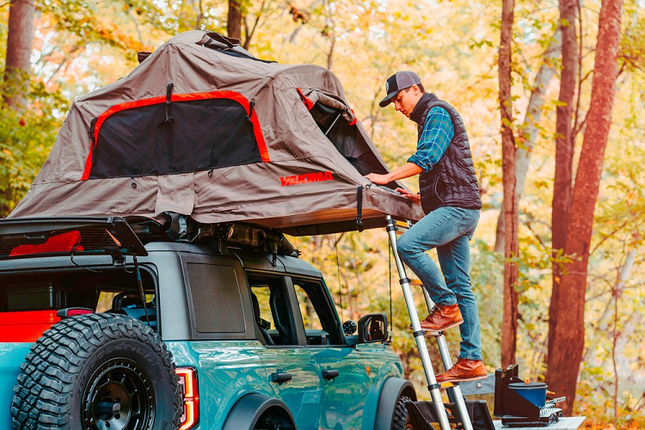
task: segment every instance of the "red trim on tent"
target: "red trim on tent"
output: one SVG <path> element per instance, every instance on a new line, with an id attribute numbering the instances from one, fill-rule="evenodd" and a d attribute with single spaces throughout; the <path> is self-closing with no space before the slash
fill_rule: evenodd
<path id="1" fill-rule="evenodd" d="M 125 110 L 159 104 L 166 103 L 166 96 L 159 96 L 146 99 L 137 100 L 130 102 L 121 103 L 113 106 L 107 110 L 98 117 L 94 127 L 94 140 L 91 145 L 83 174 L 80 180 L 85 180 L 89 179 L 92 163 L 93 148 L 97 145 L 100 128 L 107 118 L 114 114 Z M 238 92 L 224 90 L 226 91 L 219 91 L 183 94 L 171 94 L 171 102 L 180 102 L 211 99 L 228 99 L 238 102 L 249 114 L 250 102 L 245 97 Z M 253 110 L 250 120 L 251 120 L 261 158 L 263 162 L 270 162 L 270 159 L 267 148 L 255 110 Z"/>
<path id="2" fill-rule="evenodd" d="M 351 126 L 355 125 L 357 121 L 357 118 L 355 112 L 350 108 L 351 111 L 354 116 L 353 122 L 352 120 L 348 125 Z"/>
<path id="3" fill-rule="evenodd" d="M 297 88 L 297 90 L 301 97 L 303 102 L 308 110 L 310 111 L 314 106 L 314 102 L 310 99 L 306 97 L 301 89 L 302 88 Z"/>

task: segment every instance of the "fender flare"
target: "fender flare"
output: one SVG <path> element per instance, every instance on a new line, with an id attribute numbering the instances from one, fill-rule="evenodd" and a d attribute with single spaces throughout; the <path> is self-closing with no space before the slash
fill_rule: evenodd
<path id="1" fill-rule="evenodd" d="M 391 377 L 385 381 L 381 390 L 378 403 L 374 430 L 390 430 L 394 416 L 397 402 L 401 395 L 409 397 L 413 400 L 417 400 L 416 392 L 412 384 L 408 381 L 404 379 L 395 377 Z"/>
<path id="2" fill-rule="evenodd" d="M 274 410 L 285 419 L 290 420 L 294 429 L 296 428 L 295 421 L 291 413 L 285 403 L 276 398 L 271 398 L 265 395 L 257 393 L 252 393 L 243 396 L 236 402 L 230 411 L 224 423 L 222 430 L 231 430 L 252 429 L 263 413 L 269 410 Z"/>

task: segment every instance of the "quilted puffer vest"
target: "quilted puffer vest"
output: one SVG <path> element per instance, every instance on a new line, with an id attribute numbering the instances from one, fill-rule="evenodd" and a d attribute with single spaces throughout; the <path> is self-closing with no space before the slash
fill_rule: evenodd
<path id="1" fill-rule="evenodd" d="M 481 209 L 482 203 L 467 134 L 462 118 L 452 106 L 431 93 L 424 93 L 409 117 L 418 124 L 418 138 L 420 138 L 424 128 L 428 112 L 434 107 L 438 106 L 445 109 L 449 114 L 453 123 L 455 133 L 446 151 L 439 161 L 430 170 L 421 173 L 419 180 L 422 208 L 426 214 L 440 207 L 449 206 L 470 209 Z"/>

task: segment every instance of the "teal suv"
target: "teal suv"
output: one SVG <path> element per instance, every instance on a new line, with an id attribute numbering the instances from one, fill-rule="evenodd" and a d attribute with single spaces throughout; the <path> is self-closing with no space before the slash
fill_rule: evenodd
<path id="1" fill-rule="evenodd" d="M 342 325 L 320 271 L 302 260 L 282 235 L 239 225 L 191 225 L 171 217 L 166 224 L 140 219 L 107 218 L 0 220 L 0 406 L 0 428 L 93 430 L 254 429 L 404 429 L 408 424 L 405 402 L 417 399 L 412 385 L 402 377 L 402 363 L 389 347 L 386 315 L 377 312 Z"/>

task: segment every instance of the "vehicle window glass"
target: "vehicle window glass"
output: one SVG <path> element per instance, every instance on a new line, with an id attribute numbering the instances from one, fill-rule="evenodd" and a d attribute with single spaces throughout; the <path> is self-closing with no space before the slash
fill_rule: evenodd
<path id="1" fill-rule="evenodd" d="M 257 285 L 252 288 L 252 294 L 254 294 L 258 301 L 259 316 L 258 320 L 262 326 L 268 330 L 277 328 L 275 322 L 273 318 L 273 313 L 271 312 L 270 301 L 270 288 L 266 285 L 263 286 Z"/>
<path id="2" fill-rule="evenodd" d="M 323 285 L 318 282 L 305 280 L 293 279 L 294 287 L 298 298 L 299 308 L 301 313 L 308 345 L 338 345 L 343 344 L 340 332 L 340 325 L 337 317 L 330 304 Z"/>
<path id="3" fill-rule="evenodd" d="M 248 274 L 249 282 L 254 309 L 254 319 L 259 331 L 265 339 L 267 345 L 297 345 L 298 343 L 289 300 L 283 278 L 278 276 L 269 276 L 257 274 Z"/>
<path id="4" fill-rule="evenodd" d="M 96 308 L 96 312 L 105 312 L 112 308 L 113 299 L 118 294 L 115 292 L 102 291 L 99 293 L 99 297 Z"/>
<path id="5" fill-rule="evenodd" d="M 304 289 L 298 284 L 294 282 L 294 285 L 298 299 L 299 306 L 305 330 L 322 330 L 323 328 L 320 319 L 313 306 L 311 300 Z"/>
<path id="6" fill-rule="evenodd" d="M 0 325 L 7 330 L 0 330 L 0 341 L 21 342 L 33 342 L 57 320 L 56 314 L 59 309 L 75 307 L 89 308 L 98 313 L 106 312 L 130 316 L 155 330 L 159 330 L 156 317 L 155 279 L 149 270 L 141 270 L 141 281 L 145 294 L 145 308 L 140 296 L 139 287 L 134 272 L 118 269 L 104 269 L 99 272 L 58 270 L 36 273 L 0 274 Z M 26 324 L 33 325 L 34 329 L 27 333 L 21 330 L 15 330 L 11 327 L 20 327 Z"/>
<path id="7" fill-rule="evenodd" d="M 232 267 L 195 263 L 187 263 L 187 272 L 189 280 L 197 331 L 201 333 L 245 333 L 245 324 L 240 292 L 235 271 Z"/>
<path id="8" fill-rule="evenodd" d="M 127 298 L 131 298 L 129 306 L 126 300 L 123 299 L 126 294 L 122 292 L 108 291 L 103 290 L 99 292 L 99 296 L 95 311 L 97 313 L 106 312 L 113 309 L 118 309 L 127 306 L 133 307 L 134 304 L 136 308 L 143 307 L 139 292 L 133 292 L 127 293 Z M 147 306 L 152 308 L 156 307 L 155 295 L 153 294 L 146 293 L 145 296 Z"/>

